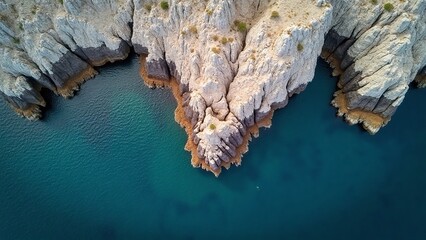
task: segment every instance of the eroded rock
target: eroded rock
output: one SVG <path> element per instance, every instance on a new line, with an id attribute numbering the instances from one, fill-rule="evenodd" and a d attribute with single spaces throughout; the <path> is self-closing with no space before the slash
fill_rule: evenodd
<path id="1" fill-rule="evenodd" d="M 124 0 L 64 0 L 63 4 L 54 0 L 32 0 L 19 2 L 8 0 L 0 2 L 0 93 L 18 113 L 30 119 L 40 117 L 40 108 L 46 104 L 39 92 L 42 87 L 66 97 L 71 96 L 81 83 L 97 74 L 93 67 L 126 58 L 131 48 L 141 56 L 141 73 L 148 86 L 171 86 L 178 103 L 176 119 L 188 133 L 187 149 L 192 152 L 192 164 L 219 174 L 222 167 L 239 164 L 252 135 L 257 136 L 259 126 L 268 126 L 274 110 L 285 106 L 293 94 L 300 93 L 313 78 L 319 53 L 335 68 L 334 75 L 341 75 L 333 105 L 339 108 L 338 114 L 345 117 L 351 124 L 362 123 L 367 130 L 374 133 L 387 123 L 404 98 L 408 85 L 415 77 L 420 86 L 425 85 L 426 46 L 425 39 L 425 0 L 390 1 L 395 7 L 388 11 L 380 4 L 375 5 L 368 1 L 306 0 L 297 1 L 225 0 L 193 1 L 169 0 L 167 8 L 159 6 L 160 1 Z"/>

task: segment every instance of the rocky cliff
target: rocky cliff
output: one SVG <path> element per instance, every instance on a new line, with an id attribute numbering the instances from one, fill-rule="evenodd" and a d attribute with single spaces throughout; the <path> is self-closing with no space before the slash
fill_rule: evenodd
<path id="1" fill-rule="evenodd" d="M 44 106 L 44 101 L 39 92 L 40 88 L 47 88 L 65 97 L 70 97 L 83 81 L 94 76 L 96 72 L 92 67 L 102 65 L 108 61 L 125 59 L 130 50 L 131 29 L 129 25 L 132 20 L 132 1 L 58 1 L 50 0 L 18 1 L 9 0 L 0 2 L 0 64 L 1 68 L 0 75 L 1 80 L 0 91 L 15 110 L 30 119 L 34 119 L 40 116 L 39 106 Z"/>
<path id="2" fill-rule="evenodd" d="M 0 2 L 0 93 L 18 113 L 30 119 L 37 119 L 45 102 L 39 91 L 42 87 L 69 98 L 82 82 L 96 74 L 94 67 L 126 58 L 132 47 L 141 57 L 141 73 L 147 86 L 171 86 L 178 103 L 176 119 L 188 133 L 187 149 L 192 152 L 192 164 L 219 174 L 222 167 L 238 164 L 251 136 L 257 134 L 258 127 L 269 125 L 274 110 L 284 107 L 291 96 L 302 91 L 312 79 L 317 59 L 320 54 L 335 67 L 335 74 L 340 75 L 339 88 L 333 103 L 350 123 L 362 122 L 367 130 L 373 133 L 388 122 L 408 89 L 408 84 L 416 78 L 420 85 L 425 85 L 426 50 L 425 45 L 425 13 L 426 1 L 371 1 L 277 0 L 273 1 L 251 0 L 168 1 L 116 0 L 38 0 L 18 2 L 8 0 Z"/>
<path id="3" fill-rule="evenodd" d="M 324 47 L 323 57 L 331 62 L 335 68 L 335 74 L 341 75 L 339 85 L 340 90 L 336 93 L 332 104 L 339 109 L 339 115 L 343 115 L 352 124 L 362 122 L 364 127 L 371 133 L 375 133 L 388 122 L 396 109 L 402 102 L 410 84 L 417 75 L 420 86 L 425 86 L 424 76 L 426 61 L 426 0 L 396 1 L 354 1 L 343 1 L 337 0 L 332 2 L 334 7 L 332 28 L 327 35 Z"/>

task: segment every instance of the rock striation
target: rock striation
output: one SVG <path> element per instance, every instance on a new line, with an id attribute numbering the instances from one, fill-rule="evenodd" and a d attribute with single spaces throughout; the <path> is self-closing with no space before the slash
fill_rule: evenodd
<path id="1" fill-rule="evenodd" d="M 130 45 L 132 14 L 132 1 L 86 1 L 82 0 L 64 1 L 43 0 L 23 1 L 18 2 L 10 0 L 0 2 L 0 64 L 1 68 L 0 73 L 1 80 L 0 91 L 15 110 L 30 119 L 41 117 L 39 107 L 44 105 L 44 101 L 38 90 L 46 88 L 65 97 L 73 96 L 73 91 L 78 89 L 79 84 L 95 75 L 94 66 L 99 66 L 105 63 L 126 58 L 130 50 Z"/>
<path id="2" fill-rule="evenodd" d="M 239 164 L 241 151 L 239 147 L 245 145 L 249 128 L 260 122 L 274 110 L 287 104 L 289 96 L 302 90 L 307 83 L 312 80 L 317 58 L 321 51 L 325 35 L 331 23 L 331 6 L 321 2 L 301 1 L 307 6 L 303 14 L 298 14 L 299 3 L 279 1 L 274 2 L 260 1 L 218 1 L 178 1 L 172 5 L 168 11 L 155 7 L 148 10 L 139 2 L 135 1 L 133 37 L 132 41 L 138 54 L 147 54 L 145 67 L 148 77 L 167 82 L 172 76 L 179 84 L 180 96 L 183 100 L 183 108 L 190 132 L 189 138 L 196 146 L 193 152 L 192 164 L 219 173 L 221 166 L 227 167 L 231 163 Z M 279 12 L 279 17 L 271 17 L 273 11 Z"/>
<path id="3" fill-rule="evenodd" d="M 65 97 L 71 97 L 80 84 L 96 74 L 95 67 L 126 58 L 132 47 L 141 57 L 141 74 L 146 84 L 152 87 L 170 86 L 178 103 L 176 119 L 188 133 L 187 149 L 192 152 L 192 165 L 211 171 L 218 175 L 223 167 L 227 168 L 232 164 L 239 165 L 252 135 L 256 136 L 259 126 L 269 126 L 274 111 L 285 106 L 292 95 L 301 92 L 313 78 L 317 58 L 320 54 L 331 63 L 340 79 L 333 103 L 351 124 L 362 122 L 367 130 L 373 133 L 387 123 L 403 99 L 410 82 L 416 79 L 420 86 L 425 85 L 426 48 L 425 44 L 425 0 L 390 1 L 391 8 L 380 1 L 348 0 L 337 1 L 311 0 L 288 1 L 280 0 L 263 1 L 259 0 L 158 1 L 150 0 L 31 0 L 18 3 L 12 0 L 0 1 L 0 93 L 18 113 L 30 119 L 38 119 L 41 115 L 40 107 L 46 104 L 39 90 L 46 88 Z"/>
<path id="4" fill-rule="evenodd" d="M 426 63 L 426 1 L 422 0 L 402 1 L 331 1 L 334 8 L 332 28 L 327 34 L 322 57 L 331 62 L 336 69 L 335 74 L 341 76 L 338 85 L 340 90 L 335 93 L 335 97 L 332 103 L 339 109 L 339 115 L 343 115 L 350 124 L 362 123 L 365 129 L 371 133 L 375 133 L 390 120 L 396 109 L 402 102 L 411 82 L 415 79 L 416 75 L 420 76 Z M 419 78 L 420 86 L 425 82 Z"/>

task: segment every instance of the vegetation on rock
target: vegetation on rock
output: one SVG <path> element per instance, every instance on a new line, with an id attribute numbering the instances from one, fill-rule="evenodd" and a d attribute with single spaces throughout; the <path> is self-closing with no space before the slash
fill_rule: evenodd
<path id="1" fill-rule="evenodd" d="M 221 42 L 223 45 L 227 44 L 228 43 L 228 39 L 226 37 L 222 37 Z"/>
<path id="2" fill-rule="evenodd" d="M 272 11 L 271 15 L 271 19 L 274 19 L 279 18 L 280 15 L 279 14 L 277 11 Z"/>
<path id="3" fill-rule="evenodd" d="M 144 5 L 144 7 L 149 13 L 151 11 L 152 7 L 152 5 L 151 4 L 148 4 Z"/>
<path id="4" fill-rule="evenodd" d="M 168 10 L 169 8 L 169 3 L 167 1 L 163 1 L 160 3 L 160 7 L 164 10 Z"/>
<path id="5" fill-rule="evenodd" d="M 219 54 L 220 52 L 220 48 L 214 47 L 210 50 L 212 50 L 212 52 L 216 53 L 214 54 Z"/>
<path id="6" fill-rule="evenodd" d="M 387 4 L 384 4 L 384 9 L 389 12 L 393 10 L 394 8 L 393 4 L 389 3 L 385 3 Z"/>
<path id="7" fill-rule="evenodd" d="M 246 32 L 247 30 L 247 26 L 245 22 L 242 22 L 238 20 L 236 20 L 235 19 L 234 24 L 237 28 L 239 32 Z"/>
<path id="8" fill-rule="evenodd" d="M 297 48 L 297 49 L 299 52 L 303 51 L 304 48 L 302 44 L 300 43 L 298 43 Z"/>

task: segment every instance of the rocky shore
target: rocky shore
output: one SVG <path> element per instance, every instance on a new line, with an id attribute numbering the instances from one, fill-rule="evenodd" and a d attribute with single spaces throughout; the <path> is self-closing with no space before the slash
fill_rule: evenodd
<path id="1" fill-rule="evenodd" d="M 71 97 L 81 83 L 97 74 L 95 67 L 126 58 L 132 49 L 141 56 L 141 76 L 148 87 L 170 87 L 178 104 L 175 114 L 176 121 L 186 130 L 188 137 L 186 148 L 192 155 L 192 165 L 208 170 L 218 175 L 223 167 L 229 168 L 231 164 L 240 165 L 242 154 L 247 153 L 249 140 L 258 134 L 259 127 L 270 125 L 274 110 L 285 107 L 291 95 L 301 92 L 313 78 L 317 58 L 320 54 L 334 69 L 334 74 L 340 76 L 339 88 L 332 103 L 338 110 L 338 114 L 352 124 L 360 123 L 371 133 L 375 133 L 390 120 L 392 115 L 403 100 L 409 84 L 415 79 L 420 87 L 425 85 L 426 43 L 426 1 L 339 1 L 335 0 L 269 1 L 253 0 L 161 1 L 120 0 L 116 1 L 55 0 L 36 0 L 17 3 L 11 0 L 0 3 L 0 93 L 18 114 L 33 120 L 41 116 L 41 108 L 46 104 L 39 90 L 46 88 L 64 97 Z"/>
<path id="2" fill-rule="evenodd" d="M 424 13 L 426 9 L 426 1 L 392 1 L 382 2 L 354 1 L 358 4 L 343 4 L 339 1 L 331 1 L 334 7 L 332 28 L 327 34 L 323 48 L 322 57 L 329 62 L 335 69 L 334 74 L 339 76 L 338 86 L 340 90 L 335 93 L 332 103 L 338 110 L 338 115 L 343 116 L 351 124 L 361 123 L 366 130 L 374 135 L 380 128 L 388 123 L 398 107 L 402 102 L 410 84 L 417 75 L 421 86 L 421 70 L 426 64 L 426 18 Z"/>

